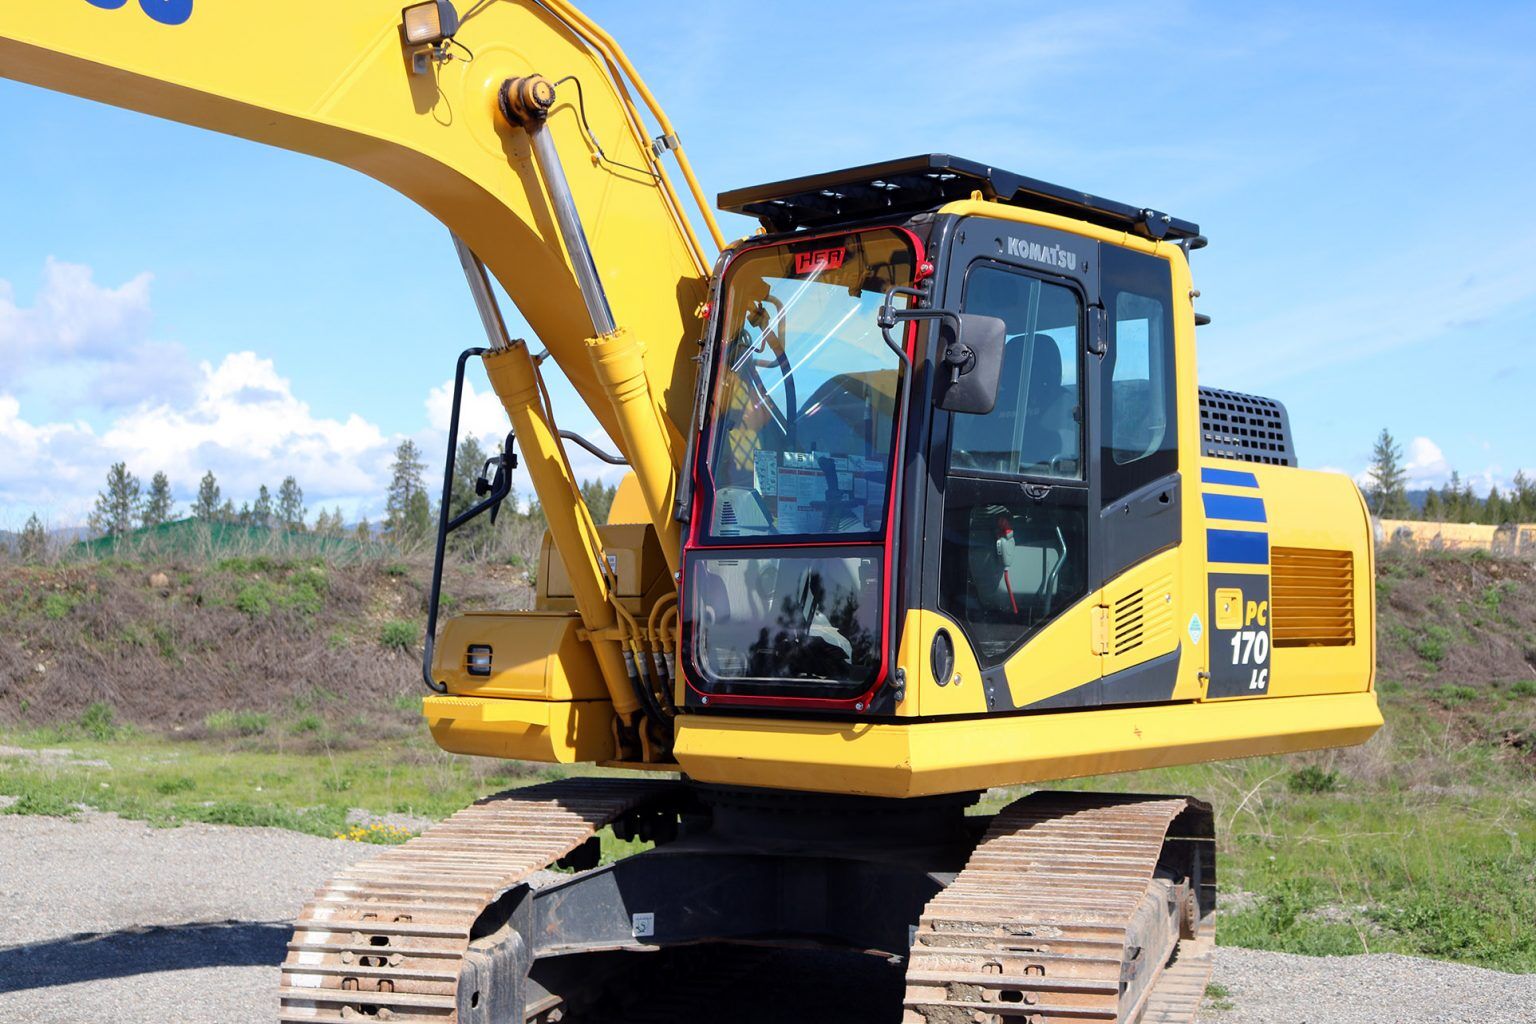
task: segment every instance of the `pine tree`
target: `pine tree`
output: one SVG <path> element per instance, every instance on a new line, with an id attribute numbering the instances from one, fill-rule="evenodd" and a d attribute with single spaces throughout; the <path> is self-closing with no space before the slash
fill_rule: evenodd
<path id="1" fill-rule="evenodd" d="M 1440 492 L 1431 488 L 1426 494 L 1422 512 L 1423 520 L 1442 523 L 1445 519 L 1445 506 Z"/>
<path id="2" fill-rule="evenodd" d="M 254 503 L 250 506 L 249 521 L 250 525 L 262 528 L 268 528 L 272 526 L 273 518 L 273 504 L 271 494 L 265 484 L 260 486 L 258 495 Z"/>
<path id="3" fill-rule="evenodd" d="M 343 535 L 345 528 L 345 523 L 341 507 L 337 506 L 332 509 L 329 527 L 329 536 L 338 538 Z"/>
<path id="4" fill-rule="evenodd" d="M 449 507 L 452 515 L 458 515 L 482 499 L 475 490 L 475 483 L 488 456 L 476 437 L 467 436 L 459 443 L 456 453 Z M 488 514 L 483 514 L 450 535 L 450 542 L 456 550 L 480 553 L 491 537 L 492 529 Z"/>
<path id="5" fill-rule="evenodd" d="M 582 483 L 580 487 L 581 494 L 589 508 L 595 522 L 599 524 L 606 524 L 616 493 L 616 486 L 606 485 L 600 480 L 589 480 Z"/>
<path id="6" fill-rule="evenodd" d="M 97 497 L 94 510 L 90 517 L 89 525 L 96 533 L 116 538 L 124 536 L 133 529 L 133 522 L 139 512 L 141 501 L 141 486 L 137 478 L 126 470 L 125 462 L 114 463 L 108 473 L 106 487 Z"/>
<path id="7" fill-rule="evenodd" d="M 386 512 L 385 531 L 393 541 L 410 541 L 424 536 L 431 527 L 431 509 L 422 478 L 424 468 L 419 451 L 411 440 L 405 439 L 397 448 L 389 487 L 386 498 Z"/>
<path id="8" fill-rule="evenodd" d="M 1496 485 L 1490 485 L 1490 490 L 1484 502 L 1482 521 L 1487 524 L 1500 525 L 1506 520 L 1506 504 Z"/>
<path id="9" fill-rule="evenodd" d="M 220 517 L 221 509 L 221 490 L 212 471 L 206 472 L 199 485 L 197 495 L 192 507 L 192 515 L 204 522 L 211 523 Z"/>
<path id="10" fill-rule="evenodd" d="M 414 540 L 434 534 L 433 510 L 425 489 L 412 492 L 408 506 L 405 521 L 404 536 Z"/>
<path id="11" fill-rule="evenodd" d="M 354 529 L 354 536 L 357 541 L 361 543 L 369 543 L 373 538 L 372 527 L 366 517 L 362 517 L 356 525 Z"/>
<path id="12" fill-rule="evenodd" d="M 156 472 L 152 479 L 140 516 L 142 525 L 147 528 L 153 528 L 169 521 L 172 517 L 174 503 L 168 479 L 164 472 Z"/>
<path id="13" fill-rule="evenodd" d="M 1374 445 L 1372 461 L 1368 474 L 1372 482 L 1367 492 L 1370 509 L 1375 515 L 1382 518 L 1404 519 L 1411 511 L 1406 492 L 1406 474 L 1402 466 L 1402 450 L 1387 429 L 1383 428 Z"/>
<path id="14" fill-rule="evenodd" d="M 303 499 L 303 492 L 292 475 L 284 478 L 279 488 L 276 514 L 278 523 L 287 531 L 304 532 L 306 511 Z"/>
<path id="15" fill-rule="evenodd" d="M 18 540 L 18 554 L 23 562 L 39 562 L 46 556 L 48 548 L 48 538 L 46 529 L 36 513 L 32 513 L 24 525 Z"/>
<path id="16" fill-rule="evenodd" d="M 1462 511 L 1461 522 L 1472 523 L 1478 523 L 1482 521 L 1483 505 L 1476 495 L 1470 482 L 1463 484 L 1459 500 Z"/>
<path id="17" fill-rule="evenodd" d="M 1517 522 L 1527 523 L 1536 520 L 1536 484 L 1522 471 L 1516 472 L 1512 482 L 1513 492 L 1513 509 L 1512 518 Z"/>
<path id="18" fill-rule="evenodd" d="M 215 516 L 215 520 L 226 523 L 232 523 L 240 521 L 240 514 L 236 512 L 232 499 L 225 499 Z M 245 513 L 248 517 L 248 504 Z"/>

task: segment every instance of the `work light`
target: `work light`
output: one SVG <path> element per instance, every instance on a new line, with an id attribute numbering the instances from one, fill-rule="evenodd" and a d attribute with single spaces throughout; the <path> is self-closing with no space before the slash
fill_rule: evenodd
<path id="1" fill-rule="evenodd" d="M 492 669 L 492 660 L 493 652 L 490 645 L 472 644 L 467 647 L 466 662 L 466 667 L 469 674 L 476 676 L 490 676 Z"/>
<path id="2" fill-rule="evenodd" d="M 453 36 L 459 28 L 459 17 L 451 0 L 429 0 L 429 2 L 414 4 L 402 10 L 405 42 L 410 45 L 435 45 Z"/>

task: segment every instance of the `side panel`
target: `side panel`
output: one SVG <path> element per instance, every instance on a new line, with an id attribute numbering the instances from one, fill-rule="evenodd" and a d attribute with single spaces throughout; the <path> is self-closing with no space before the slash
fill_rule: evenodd
<path id="1" fill-rule="evenodd" d="M 1271 545 L 1270 618 L 1272 675 L 1267 693 L 1272 697 L 1368 691 L 1373 687 L 1375 672 L 1375 608 L 1374 559 L 1369 514 L 1358 488 L 1347 476 L 1281 467 L 1251 466 L 1265 497 Z"/>

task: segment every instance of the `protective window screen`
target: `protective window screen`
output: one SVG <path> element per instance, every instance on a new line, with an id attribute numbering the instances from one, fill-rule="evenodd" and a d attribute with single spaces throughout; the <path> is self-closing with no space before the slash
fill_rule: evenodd
<path id="1" fill-rule="evenodd" d="M 882 628 L 880 622 L 883 568 L 878 548 L 862 547 L 829 554 L 760 557 L 692 556 L 688 565 L 686 625 L 693 676 L 710 692 L 749 693 L 771 689 L 774 693 L 812 697 L 848 696 L 865 691 L 880 670 Z"/>
<path id="2" fill-rule="evenodd" d="M 893 231 L 872 231 L 756 249 L 737 258 L 728 274 L 719 367 L 711 405 L 712 433 L 706 465 L 713 491 L 707 539 L 798 536 L 872 538 L 884 529 L 902 364 L 883 338 L 875 319 L 886 289 L 912 281 L 914 253 L 905 236 Z"/>
<path id="3" fill-rule="evenodd" d="M 1167 260 L 1107 245 L 1101 247 L 1102 292 L 1109 323 L 1109 348 L 1100 366 L 1103 496 L 1108 503 L 1177 469 L 1176 380 L 1169 267 Z"/>
<path id="4" fill-rule="evenodd" d="M 1069 288 L 990 265 L 980 265 L 969 273 L 965 287 L 964 310 L 1004 320 L 1007 338 L 997 404 L 985 415 L 956 414 L 952 431 L 951 470 L 968 469 L 1062 479 L 1080 479 L 1083 471 L 1080 369 L 1082 310 L 1078 295 Z"/>

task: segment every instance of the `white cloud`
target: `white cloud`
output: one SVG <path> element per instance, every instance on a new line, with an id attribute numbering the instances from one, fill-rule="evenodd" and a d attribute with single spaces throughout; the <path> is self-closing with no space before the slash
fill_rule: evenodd
<path id="1" fill-rule="evenodd" d="M 0 394 L 0 441 L 11 455 L 0 466 L 0 518 L 20 519 L 37 510 L 58 523 L 82 520 L 109 464 L 121 460 L 144 480 L 159 470 L 168 473 L 180 502 L 189 500 L 204 472 L 213 470 L 225 495 L 238 503 L 253 496 L 263 483 L 274 488 L 287 474 L 297 477 L 312 509 L 340 503 L 350 511 L 375 512 L 387 482 L 389 465 L 396 440 L 356 413 L 344 419 L 317 417 L 270 361 L 248 351 L 227 355 L 217 366 L 202 362 L 190 401 L 145 403 L 121 413 L 100 433 L 83 422 L 33 424 L 22 418 L 20 402 L 13 396 Z"/>
<path id="2" fill-rule="evenodd" d="M 509 421 L 499 398 L 492 390 L 481 390 L 476 387 L 475 381 L 466 377 L 462 398 L 459 431 L 460 437 L 473 435 L 489 448 L 497 446 L 509 429 Z M 452 408 L 453 382 L 449 380 L 430 390 L 425 405 L 429 426 L 445 438 L 450 422 Z"/>
<path id="3" fill-rule="evenodd" d="M 1404 466 L 1409 488 L 1414 489 L 1440 485 L 1448 478 L 1451 468 L 1441 448 L 1429 438 L 1420 436 L 1412 439 L 1406 447 Z"/>
<path id="4" fill-rule="evenodd" d="M 50 257 L 45 262 L 41 283 L 32 307 L 17 306 L 11 283 L 0 280 L 0 357 L 12 364 L 36 355 L 63 356 L 109 357 L 126 342 L 142 340 L 150 319 L 149 286 L 153 276 L 146 272 L 113 289 L 97 286 L 90 267 L 63 262 Z"/>
<path id="5" fill-rule="evenodd" d="M 180 344 L 150 339 L 152 274 L 141 273 L 114 288 L 97 285 L 90 267 L 49 258 L 45 261 L 39 286 L 30 306 L 18 305 L 13 284 L 0 279 L 0 362 L 7 368 L 7 384 L 22 391 L 30 381 L 44 386 L 66 382 L 73 403 L 85 396 L 100 409 L 115 409 L 155 400 L 185 402 L 191 398 L 198 378 L 197 367 Z M 88 381 L 82 397 L 78 385 L 83 375 Z"/>

